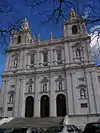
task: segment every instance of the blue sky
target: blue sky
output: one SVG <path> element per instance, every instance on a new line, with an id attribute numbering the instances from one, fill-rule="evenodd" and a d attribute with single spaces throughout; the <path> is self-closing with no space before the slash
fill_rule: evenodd
<path id="1" fill-rule="evenodd" d="M 28 8 L 25 2 L 25 0 L 9 0 L 10 4 L 11 4 L 12 8 L 13 11 L 8 15 L 9 14 L 1 15 L 0 16 L 0 20 L 3 20 L 0 23 L 0 27 L 2 27 L 4 28 L 8 26 L 8 23 L 15 22 L 17 21 L 15 20 L 24 20 L 22 19 L 26 18 L 28 19 L 31 30 L 36 39 L 37 39 L 39 33 L 41 37 L 41 40 L 48 40 L 50 36 L 50 33 L 51 31 L 55 39 L 57 36 L 57 38 L 62 36 L 62 21 L 60 21 L 60 22 L 56 24 L 52 23 L 43 24 L 42 22 L 45 17 L 46 16 L 40 15 L 39 16 L 37 10 L 32 11 L 30 8 Z M 88 1 L 92 2 L 91 1 L 91 0 L 83 0 L 85 1 L 81 0 L 76 0 L 78 4 L 76 5 L 75 5 L 78 9 L 79 7 L 80 12 L 78 11 L 79 15 L 81 13 L 82 15 L 87 17 L 89 12 L 91 12 L 91 9 L 86 7 L 86 5 L 88 2 Z M 5 63 L 6 57 L 6 53 L 5 55 L 2 51 L 0 54 L 0 76 L 4 70 Z M 94 4 L 97 9 L 98 5 L 100 8 L 100 0 L 93 0 L 92 1 L 96 1 L 92 3 L 93 6 Z M 49 2 L 50 3 L 46 5 L 44 4 L 41 9 L 43 11 L 44 8 L 50 8 L 51 4 L 51 2 L 52 1 L 48 0 Z M 64 12 L 65 10 L 67 16 L 68 12 L 71 7 L 71 6 L 68 7 L 64 6 Z M 0 87 L 2 86 L 1 83 L 1 77 L 0 80 Z M 75 0 L 71 0 L 69 1 L 75 2 Z M 8 38 L 8 44 L 9 42 L 9 36 Z M 89 32 L 89 29 L 88 30 Z"/>

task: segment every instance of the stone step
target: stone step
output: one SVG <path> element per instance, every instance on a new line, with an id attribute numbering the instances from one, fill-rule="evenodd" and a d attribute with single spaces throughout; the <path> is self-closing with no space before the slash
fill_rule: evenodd
<path id="1" fill-rule="evenodd" d="M 65 117 L 52 117 L 48 118 L 15 118 L 9 122 L 7 123 L 2 124 L 0 127 L 4 127 L 8 128 L 6 127 L 12 128 L 17 127 L 15 128 L 22 127 L 28 127 L 32 126 L 46 128 L 53 126 L 56 126 L 60 124 L 63 124 L 64 118 Z"/>

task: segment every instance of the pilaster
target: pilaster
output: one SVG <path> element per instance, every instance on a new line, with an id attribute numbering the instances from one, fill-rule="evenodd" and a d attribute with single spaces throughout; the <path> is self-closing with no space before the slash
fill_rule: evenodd
<path id="1" fill-rule="evenodd" d="M 22 69 L 23 59 L 23 50 L 21 50 L 20 56 L 20 60 L 19 58 L 20 61 L 19 65 L 19 69 Z"/>
<path id="2" fill-rule="evenodd" d="M 69 114 L 67 115 L 73 115 L 75 113 L 74 104 L 73 91 L 72 78 L 72 74 L 70 73 L 68 73 L 68 75 L 66 71 L 66 79 L 68 84 L 67 83 L 68 95 L 68 100 Z"/>
<path id="3" fill-rule="evenodd" d="M 69 55 L 70 57 L 69 52 L 69 46 L 68 45 L 70 44 L 65 43 L 64 46 L 64 59 L 67 65 L 69 65 L 70 61 L 69 60 Z"/>
<path id="4" fill-rule="evenodd" d="M 54 65 L 57 65 L 57 54 L 56 49 L 53 49 L 53 61 Z"/>
<path id="5" fill-rule="evenodd" d="M 16 92 L 15 93 L 15 97 L 14 110 L 14 117 L 19 117 L 19 106 L 20 102 L 19 104 L 20 98 L 20 90 L 19 92 L 20 88 L 20 78 L 19 80 L 16 76 L 16 81 L 15 88 Z"/>
<path id="6" fill-rule="evenodd" d="M 56 117 L 57 116 L 56 111 L 56 95 L 55 97 L 56 93 L 55 95 L 54 84 L 55 80 L 53 76 L 51 74 L 50 77 L 50 117 Z"/>
<path id="7" fill-rule="evenodd" d="M 39 81 L 37 76 L 35 76 L 34 89 L 35 89 L 34 102 L 34 117 L 40 117 L 40 103 L 39 92 L 41 85 L 40 87 Z"/>
<path id="8" fill-rule="evenodd" d="M 3 101 L 4 113 L 4 117 L 7 117 L 8 110 L 7 109 L 8 105 L 7 107 L 7 98 L 8 96 L 7 92 L 8 80 L 6 80 L 4 84 L 5 84 L 4 87 L 4 91 L 3 95 L 4 93 L 3 97 Z"/>
<path id="9" fill-rule="evenodd" d="M 43 64 L 43 54 L 41 50 L 40 52 L 40 65 L 42 68 Z"/>
<path id="10" fill-rule="evenodd" d="M 92 79 L 91 77 L 93 84 L 92 82 L 93 88 L 94 101 L 95 103 L 96 113 L 100 113 L 100 108 L 99 104 L 100 100 L 100 87 L 98 82 L 97 75 L 95 71 L 92 71 L 91 74 Z"/>
<path id="11" fill-rule="evenodd" d="M 89 72 L 86 72 L 86 78 L 87 86 L 87 90 L 88 104 L 88 114 L 92 114 L 95 113 L 95 107 L 93 97 L 93 92 L 92 87 L 91 76 Z"/>
<path id="12" fill-rule="evenodd" d="M 25 93 L 26 83 L 26 79 L 24 78 L 21 79 L 20 93 L 21 94 L 20 97 L 20 112 L 19 116 L 24 117 L 25 117 L 25 102 L 26 104 Z"/>

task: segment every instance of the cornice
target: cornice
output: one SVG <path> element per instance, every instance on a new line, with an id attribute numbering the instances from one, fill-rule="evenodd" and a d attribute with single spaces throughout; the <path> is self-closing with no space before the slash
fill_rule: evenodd
<path id="1" fill-rule="evenodd" d="M 73 73 L 73 69 L 75 71 L 79 69 L 82 69 L 82 70 L 85 69 L 86 71 L 86 69 L 95 67 L 95 65 L 93 64 L 87 64 L 89 65 L 85 65 L 84 68 L 82 67 L 84 66 L 69 66 L 71 65 L 67 66 L 66 65 L 58 66 L 51 66 L 50 68 L 50 66 L 46 68 L 41 68 L 29 69 L 25 70 L 25 69 L 21 71 L 13 71 L 15 72 L 11 71 L 9 74 L 8 72 L 4 73 L 3 72 L 2 78 L 11 77 L 21 76 L 34 75 L 46 73 L 55 72 L 70 71 L 68 72 Z"/>
<path id="2" fill-rule="evenodd" d="M 7 52 L 18 51 L 24 49 L 32 49 L 33 48 L 34 49 L 44 47 L 52 46 L 56 45 L 63 44 L 66 42 L 72 42 L 79 41 L 77 42 L 82 41 L 89 39 L 89 41 L 91 37 L 87 35 L 85 36 L 80 36 L 82 35 L 75 37 L 64 37 L 57 39 L 51 40 L 53 41 L 47 40 L 49 41 L 42 41 L 44 42 L 40 41 L 42 42 L 38 43 L 37 42 L 32 44 L 29 43 L 25 44 L 20 44 L 15 46 L 17 47 L 9 47 L 7 51 Z"/>

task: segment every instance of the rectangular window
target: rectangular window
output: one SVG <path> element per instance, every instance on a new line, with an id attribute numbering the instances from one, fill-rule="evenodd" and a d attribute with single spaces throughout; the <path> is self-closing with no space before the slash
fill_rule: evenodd
<path id="1" fill-rule="evenodd" d="M 57 52 L 57 60 L 58 64 L 62 64 L 62 52 L 63 51 L 59 50 Z"/>
<path id="2" fill-rule="evenodd" d="M 8 107 L 8 111 L 12 111 L 13 108 L 12 107 Z"/>
<path id="3" fill-rule="evenodd" d="M 43 54 L 43 58 L 44 66 L 47 66 L 48 60 L 48 52 L 44 52 Z"/>
<path id="4" fill-rule="evenodd" d="M 87 108 L 88 107 L 87 103 L 81 103 L 81 108 Z"/>
<path id="5" fill-rule="evenodd" d="M 48 53 L 46 52 L 44 52 L 44 62 L 47 62 L 48 60 Z"/>
<path id="6" fill-rule="evenodd" d="M 34 54 L 31 54 L 30 59 L 30 64 L 33 65 L 34 64 L 34 60 L 35 56 Z"/>

